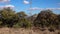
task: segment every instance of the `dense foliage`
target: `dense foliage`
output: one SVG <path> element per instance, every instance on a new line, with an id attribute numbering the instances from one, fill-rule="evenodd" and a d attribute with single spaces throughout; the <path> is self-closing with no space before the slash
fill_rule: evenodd
<path id="1" fill-rule="evenodd" d="M 35 27 L 47 27 L 59 29 L 60 25 L 60 15 L 55 14 L 50 10 L 44 10 L 40 12 L 37 17 L 34 21 L 34 23 L 33 23 Z"/>
<path id="2" fill-rule="evenodd" d="M 0 11 L 0 27 L 25 27 L 25 28 L 30 26 L 30 22 L 24 17 L 27 16 L 24 12 L 22 12 L 14 13 L 16 12 L 9 8 L 5 8 L 1 10 Z"/>
<path id="3" fill-rule="evenodd" d="M 31 27 L 31 25 L 37 27 L 47 27 L 59 29 L 60 25 L 60 15 L 56 14 L 55 14 L 50 10 L 44 10 L 39 13 L 38 16 L 36 14 L 32 16 L 28 16 L 24 11 L 21 11 L 17 13 L 13 10 L 9 8 L 5 8 L 1 10 L 0 11 L 0 27 L 20 27 L 24 28 Z M 37 16 L 37 17 L 36 18 L 36 16 Z M 30 21 L 29 22 L 29 20 L 30 20 Z"/>

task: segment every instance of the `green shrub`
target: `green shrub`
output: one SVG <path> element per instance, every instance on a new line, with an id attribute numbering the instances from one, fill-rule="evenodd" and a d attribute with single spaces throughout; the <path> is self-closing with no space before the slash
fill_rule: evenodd
<path id="1" fill-rule="evenodd" d="M 13 28 L 14 27 L 20 27 L 18 28 L 22 27 L 20 28 L 26 28 L 31 27 L 31 23 L 27 20 L 24 18 L 25 19 L 21 19 L 18 23 L 14 24 Z"/>

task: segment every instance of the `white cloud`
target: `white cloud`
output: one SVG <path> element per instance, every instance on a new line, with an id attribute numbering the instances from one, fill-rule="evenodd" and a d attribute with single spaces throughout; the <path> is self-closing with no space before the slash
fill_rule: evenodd
<path id="1" fill-rule="evenodd" d="M 25 0 L 24 1 L 23 0 L 24 4 L 29 4 L 29 2 Z"/>
<path id="2" fill-rule="evenodd" d="M 7 5 L 3 6 L 0 6 L 0 9 L 6 8 L 10 7 L 11 9 L 15 7 L 14 5 Z"/>
<path id="3" fill-rule="evenodd" d="M 28 10 L 43 10 L 45 8 L 41 8 L 36 7 L 32 8 L 28 8 Z"/>
<path id="4" fill-rule="evenodd" d="M 60 8 L 47 8 L 45 9 L 54 10 L 60 10 Z"/>
<path id="5" fill-rule="evenodd" d="M 32 8 L 29 8 L 29 10 L 40 10 L 40 8 L 36 7 Z"/>
<path id="6" fill-rule="evenodd" d="M 41 8 L 35 7 L 33 8 L 28 8 L 28 10 L 49 10 L 47 9 L 52 10 L 60 10 L 60 8 Z"/>
<path id="7" fill-rule="evenodd" d="M 6 5 L 3 7 L 7 7 L 14 8 L 14 6 L 12 5 Z"/>
<path id="8" fill-rule="evenodd" d="M 0 2 L 9 2 L 11 0 L 0 0 Z"/>

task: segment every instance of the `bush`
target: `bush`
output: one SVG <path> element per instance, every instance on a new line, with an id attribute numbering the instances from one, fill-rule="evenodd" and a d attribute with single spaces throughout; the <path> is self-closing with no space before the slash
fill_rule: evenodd
<path id="1" fill-rule="evenodd" d="M 14 27 L 16 27 L 21 28 L 19 27 L 23 28 L 26 28 L 31 27 L 31 23 L 27 20 L 24 18 L 25 19 L 21 19 L 18 23 L 14 24 L 13 28 Z"/>
<path id="2" fill-rule="evenodd" d="M 51 27 L 48 29 L 50 32 L 54 32 L 55 30 L 53 26 L 49 26 Z"/>
<path id="3" fill-rule="evenodd" d="M 0 23 L 0 27 L 2 27 L 2 24 L 1 26 L 2 22 L 1 20 Z"/>
<path id="4" fill-rule="evenodd" d="M 21 27 L 19 23 L 15 24 L 12 26 L 15 28 L 20 28 Z"/>

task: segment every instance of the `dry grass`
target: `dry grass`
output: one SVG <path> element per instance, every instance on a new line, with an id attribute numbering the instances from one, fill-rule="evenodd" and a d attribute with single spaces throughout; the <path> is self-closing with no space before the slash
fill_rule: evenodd
<path id="1" fill-rule="evenodd" d="M 54 31 L 56 32 L 51 32 L 47 30 L 43 31 L 42 31 L 35 29 L 35 31 L 31 30 L 33 29 L 28 29 L 20 28 L 14 29 L 16 28 L 0 28 L 0 34 L 58 34 L 58 30 Z"/>

